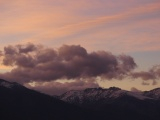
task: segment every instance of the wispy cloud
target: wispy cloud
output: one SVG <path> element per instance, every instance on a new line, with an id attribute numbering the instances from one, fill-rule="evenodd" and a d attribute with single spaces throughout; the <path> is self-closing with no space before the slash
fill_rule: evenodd
<path id="1" fill-rule="evenodd" d="M 2 18 L 0 32 L 1 32 L 0 37 L 3 33 L 3 35 L 11 36 L 12 39 L 12 35 L 17 36 L 21 36 L 21 42 L 29 42 L 27 41 L 34 42 L 43 43 L 47 41 L 49 45 L 51 43 L 59 46 L 64 43 L 68 44 L 76 40 L 76 43 L 86 46 L 87 43 L 83 43 L 82 40 L 90 39 L 91 40 L 94 36 L 102 41 L 102 44 L 109 44 L 103 40 L 111 40 L 117 38 L 122 42 L 127 43 L 126 40 L 133 44 L 135 43 L 131 36 L 123 39 L 124 34 L 130 34 L 131 32 L 130 30 L 136 27 L 144 26 L 149 25 L 155 25 L 159 24 L 159 17 L 157 18 L 151 16 L 159 11 L 160 11 L 160 3 L 153 1 L 149 3 L 144 4 L 132 1 L 128 4 L 124 4 L 128 1 L 124 0 L 114 5 L 112 1 L 99 1 L 95 0 L 91 2 L 90 0 L 84 1 L 75 1 L 71 0 L 67 2 L 63 0 L 59 1 L 52 1 L 48 0 L 44 2 L 35 0 L 34 2 L 23 0 L 22 1 L 16 0 L 17 1 L 3 2 L 2 5 L 3 6 L 0 10 L 2 11 L 0 14 Z M 145 38 L 140 36 L 135 39 L 139 39 L 137 44 L 142 43 Z M 87 10 L 91 12 L 89 13 L 94 13 L 94 15 L 86 15 Z M 105 13 L 108 8 L 112 9 L 110 13 Z M 127 46 L 132 52 L 133 47 L 125 45 L 121 47 Z M 92 41 L 96 44 L 100 41 L 97 39 Z M 155 37 L 152 41 L 158 39 L 157 33 Z M 117 11 L 119 6 L 124 9 Z M 150 50 L 155 49 L 155 47 L 150 47 Z M 116 45 L 117 39 L 112 45 Z M 105 12 L 99 15 L 95 12 L 101 13 Z M 111 28 L 114 32 L 109 32 Z M 151 40 L 151 35 L 147 38 Z M 104 38 L 101 39 L 102 36 L 106 36 Z M 90 47 L 94 47 L 91 43 Z M 117 12 L 112 11 L 113 9 Z M 121 32 L 124 33 L 120 35 Z M 126 52 L 128 49 L 126 47 Z M 147 47 L 142 48 L 146 49 Z M 157 23 L 154 22 L 157 21 Z M 101 33 L 101 35 L 98 34 Z"/>
<path id="2" fill-rule="evenodd" d="M 120 38 L 120 42 L 128 43 L 130 44 L 124 45 L 129 48 L 131 49 L 125 49 L 129 51 L 135 50 L 140 47 L 138 47 L 135 49 L 131 47 L 131 44 L 135 44 L 135 39 L 139 39 L 136 44 L 144 44 L 144 40 L 146 42 L 148 38 L 151 42 L 151 36 L 145 38 L 146 35 L 142 36 L 137 34 L 136 36 L 132 37 L 131 36 L 125 39 L 122 39 L 125 34 L 129 34 L 134 32 L 130 31 L 136 28 L 136 27 L 141 29 L 142 27 L 146 26 L 150 27 L 150 25 L 155 25 L 159 24 L 159 18 L 155 19 L 150 18 L 144 19 L 143 16 L 140 20 L 136 20 L 141 16 L 142 16 L 146 14 L 152 14 L 152 13 L 160 11 L 160 5 L 159 3 L 155 3 L 153 4 L 149 4 L 135 8 L 133 8 L 123 13 L 118 13 L 120 14 L 106 16 L 100 17 L 82 22 L 71 24 L 65 25 L 61 27 L 59 27 L 54 30 L 52 28 L 49 30 L 33 37 L 32 39 L 28 38 L 28 39 L 24 41 L 30 41 L 34 40 L 35 42 L 40 40 L 43 41 L 44 39 L 50 41 L 55 41 L 60 39 L 64 41 L 63 43 L 67 42 L 68 43 L 72 43 L 76 38 L 76 43 L 82 43 L 82 45 L 85 45 L 81 42 L 85 39 L 89 39 L 84 35 L 88 32 L 88 36 L 91 40 L 92 36 L 92 35 L 89 35 L 93 33 L 93 36 L 98 37 L 102 41 L 104 40 L 100 38 L 103 36 L 106 36 L 106 40 L 112 39 L 107 36 L 111 36 L 110 35 L 115 38 Z M 156 50 L 159 48 L 157 47 L 152 47 L 148 48 L 148 46 L 144 47 L 143 49 L 143 47 L 139 50 L 146 50 L 147 47 L 148 49 L 149 50 Z M 158 37 L 156 34 L 156 38 L 152 39 L 152 41 L 157 41 Z M 114 29 L 112 33 L 110 33 L 110 29 Z M 100 33 L 101 31 L 101 36 L 96 33 Z M 76 37 L 80 37 L 79 41 Z M 122 27 L 121 25 L 121 21 L 123 25 Z M 154 29 L 158 32 L 158 29 Z M 67 41 L 66 40 L 66 39 L 71 39 Z M 95 40 L 97 44 L 97 42 L 99 41 Z M 105 29 L 108 28 L 108 30 Z M 120 33 L 123 32 L 123 34 Z M 125 24 L 123 23 L 126 22 Z M 114 32 L 117 31 L 119 32 Z M 74 36 L 73 38 L 71 37 Z"/>
<path id="3" fill-rule="evenodd" d="M 121 20 L 132 19 L 133 19 L 133 18 L 146 13 L 151 13 L 156 11 L 160 11 L 160 2 L 159 4 L 155 3 L 155 4 L 148 5 L 136 8 L 132 8 L 132 9 L 123 13 L 122 13 L 115 15 L 105 16 L 99 17 L 95 19 L 91 20 L 88 20 L 83 22 L 72 24 L 66 25 L 57 29 L 54 31 L 48 31 L 51 32 L 50 35 L 45 35 L 49 37 L 51 35 L 54 39 L 54 37 L 58 37 L 70 34 L 75 34 L 73 33 L 79 32 L 83 30 L 93 29 L 91 28 L 95 27 L 99 25 L 108 24 L 112 23 L 111 24 Z"/>

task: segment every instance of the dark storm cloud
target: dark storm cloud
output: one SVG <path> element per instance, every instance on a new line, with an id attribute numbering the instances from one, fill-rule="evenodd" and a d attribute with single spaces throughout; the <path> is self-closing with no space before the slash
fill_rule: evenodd
<path id="1" fill-rule="evenodd" d="M 67 91 L 74 90 L 83 90 L 87 88 L 96 88 L 100 86 L 96 83 L 92 81 L 88 81 L 76 80 L 77 81 L 66 83 L 54 82 L 36 83 L 34 87 L 29 85 L 28 83 L 26 86 L 26 87 L 42 92 L 47 94 L 54 95 L 59 95 Z"/>
<path id="2" fill-rule="evenodd" d="M 2 64 L 9 66 L 14 66 L 14 68 L 9 72 L 2 74 L 0 74 L 0 77 L 5 79 L 8 80 L 12 80 L 16 81 L 20 83 L 25 83 L 33 81 L 50 81 L 64 78 L 69 80 L 70 79 L 89 78 L 104 77 L 108 79 L 116 78 L 117 79 L 122 79 L 123 77 L 128 75 L 136 66 L 136 64 L 131 56 L 125 55 L 121 55 L 117 56 L 112 54 L 112 53 L 104 51 L 100 51 L 89 53 L 86 50 L 86 49 L 78 45 L 64 45 L 57 50 L 55 50 L 52 48 L 46 48 L 43 46 L 31 44 L 25 44 L 27 45 L 23 45 L 9 46 L 5 47 L 3 53 L 3 62 Z"/>

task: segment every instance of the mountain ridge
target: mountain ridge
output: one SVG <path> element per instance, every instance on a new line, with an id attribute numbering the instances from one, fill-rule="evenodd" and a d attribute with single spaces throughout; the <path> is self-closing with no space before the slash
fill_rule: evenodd
<path id="1" fill-rule="evenodd" d="M 108 118 L 112 120 L 122 120 L 120 119 L 127 120 L 127 119 L 134 120 L 159 120 L 160 118 L 160 99 L 156 99 L 155 97 L 155 93 L 159 93 L 159 89 L 157 88 L 150 91 L 138 92 L 134 92 L 120 89 L 120 88 L 115 87 L 111 87 L 106 89 L 100 88 L 91 88 L 83 90 L 71 91 L 65 93 L 58 97 L 60 99 L 68 103 L 76 105 L 86 109 L 95 110 L 97 114 L 99 112 L 99 116 L 103 116 L 104 120 Z M 151 97 L 151 94 L 153 94 L 153 97 Z M 121 116 L 121 118 L 118 117 Z"/>
<path id="2" fill-rule="evenodd" d="M 154 99 L 149 99 L 152 97 L 145 97 L 147 96 L 151 96 L 151 93 L 153 93 L 153 96 L 158 94 L 160 89 L 157 89 L 150 91 L 142 93 L 136 93 L 139 95 L 148 94 L 142 99 L 138 96 L 133 95 L 129 92 L 116 87 L 112 87 L 107 89 L 99 88 L 89 88 L 82 91 L 81 92 L 77 90 L 73 90 L 68 93 L 67 91 L 63 96 L 67 95 L 67 97 L 72 96 L 71 98 L 77 98 L 68 100 L 76 100 L 76 103 L 70 103 L 67 101 L 61 100 L 59 96 L 55 98 L 51 96 L 29 89 L 17 83 L 5 81 L 0 79 L 0 115 L 0 119 L 7 120 L 14 120 L 12 119 L 19 120 L 45 120 L 43 119 L 50 120 L 129 120 L 160 120 L 160 100 L 156 98 Z M 78 97 L 84 98 L 79 100 Z M 76 104 L 80 102 L 82 104 Z"/>
<path id="3" fill-rule="evenodd" d="M 59 96 L 59 100 L 60 99 L 67 102 L 72 97 L 81 97 L 83 99 L 82 97 L 86 97 L 88 96 L 86 95 L 90 95 L 87 97 L 94 97 L 93 96 L 97 97 L 94 99 L 98 99 L 97 96 L 103 98 L 115 98 L 120 97 L 124 95 L 126 95 L 134 97 L 141 100 L 148 99 L 159 99 L 160 97 L 160 88 L 156 88 L 152 90 L 148 91 L 135 92 L 131 91 L 124 90 L 120 88 L 116 87 L 104 88 L 98 87 L 100 88 L 89 88 L 82 90 L 73 90 L 66 92 Z"/>
<path id="4" fill-rule="evenodd" d="M 74 119 L 83 120 L 89 120 L 93 117 L 89 118 L 91 117 L 87 114 L 86 115 L 86 111 L 78 107 L 64 102 L 60 100 L 54 98 L 48 95 L 44 94 L 38 92 L 27 88 L 19 84 L 14 82 L 10 82 L 0 79 L 0 112 L 0 119 L 5 120 L 14 120 L 12 119 L 19 120 L 45 120 L 43 119 L 50 120 L 76 120 Z"/>

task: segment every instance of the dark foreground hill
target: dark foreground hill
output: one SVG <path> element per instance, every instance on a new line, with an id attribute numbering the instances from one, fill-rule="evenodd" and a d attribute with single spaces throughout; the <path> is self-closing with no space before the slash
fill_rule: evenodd
<path id="1" fill-rule="evenodd" d="M 87 113 L 83 110 L 73 105 L 71 105 L 60 100 L 56 99 L 52 97 L 26 88 L 16 83 L 13 83 L 5 81 L 0 79 L 0 120 L 87 120 L 92 118 L 88 118 L 88 113 Z"/>

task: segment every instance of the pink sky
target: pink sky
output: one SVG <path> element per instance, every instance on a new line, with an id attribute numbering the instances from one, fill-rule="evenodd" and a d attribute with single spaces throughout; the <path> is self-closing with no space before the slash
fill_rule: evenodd
<path id="1" fill-rule="evenodd" d="M 152 66 L 160 64 L 160 1 L 158 0 L 90 0 L 34 0 L 30 1 L 26 0 L 10 0 L 4 1 L 0 1 L 0 43 L 1 41 L 0 48 L 2 52 L 4 47 L 9 45 L 24 44 L 29 42 L 35 44 L 41 44 L 45 46 L 52 47 L 57 49 L 64 44 L 71 45 L 80 45 L 86 49 L 89 52 L 101 50 L 113 52 L 111 53 L 116 54 L 127 54 L 132 56 L 135 60 L 138 65 L 136 71 L 147 70 L 151 68 Z M 111 81 L 99 82 L 101 86 L 106 87 L 113 86 L 113 85 L 121 87 L 125 89 L 129 89 L 132 87 L 136 87 L 143 90 L 151 89 L 155 87 L 159 87 L 159 84 L 155 85 L 141 85 L 142 80 L 118 81 Z M 12 69 L 13 68 L 1 64 L 0 71 L 3 73 Z"/>

